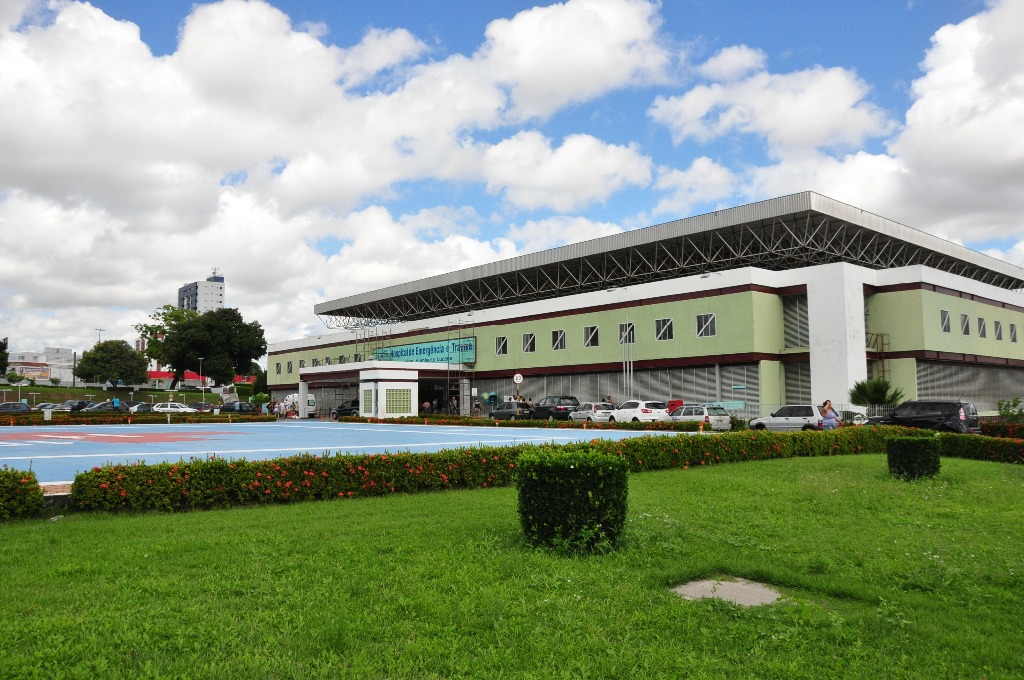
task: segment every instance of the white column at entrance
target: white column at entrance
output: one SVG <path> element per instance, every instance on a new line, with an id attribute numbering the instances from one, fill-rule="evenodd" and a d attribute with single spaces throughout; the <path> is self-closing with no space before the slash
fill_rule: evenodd
<path id="1" fill-rule="evenodd" d="M 865 380 L 867 376 L 866 361 L 866 341 L 863 286 L 865 269 L 845 263 L 836 263 L 807 269 L 807 292 L 812 399 L 819 404 L 828 398 L 837 406 L 849 403 L 849 391 L 855 382 Z"/>
<path id="2" fill-rule="evenodd" d="M 299 391 L 298 392 L 299 397 L 298 401 L 299 417 L 302 418 L 306 418 L 308 414 L 308 383 L 304 381 L 300 380 L 298 384 Z"/>

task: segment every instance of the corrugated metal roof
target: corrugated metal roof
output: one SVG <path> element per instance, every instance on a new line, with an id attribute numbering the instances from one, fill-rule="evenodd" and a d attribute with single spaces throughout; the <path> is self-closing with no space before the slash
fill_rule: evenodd
<path id="1" fill-rule="evenodd" d="M 507 259 L 316 304 L 313 311 L 320 316 L 366 320 L 369 324 L 425 318 L 487 306 L 495 306 L 582 292 L 612 285 L 626 285 L 742 266 L 757 266 L 770 269 L 788 269 L 834 261 L 846 261 L 874 268 L 922 264 L 1006 288 L 1024 288 L 1024 269 L 813 192 L 803 192 Z"/>

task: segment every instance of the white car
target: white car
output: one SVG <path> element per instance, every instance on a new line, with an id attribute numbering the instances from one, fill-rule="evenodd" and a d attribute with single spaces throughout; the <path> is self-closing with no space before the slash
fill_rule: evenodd
<path id="1" fill-rule="evenodd" d="M 613 404 L 602 402 L 587 402 L 582 404 L 569 414 L 570 419 L 574 421 L 597 422 L 608 422 L 615 407 Z"/>
<path id="2" fill-rule="evenodd" d="M 197 413 L 197 410 L 177 402 L 164 402 L 154 404 L 152 408 L 152 412 L 165 413 Z"/>
<path id="3" fill-rule="evenodd" d="M 691 421 L 704 422 L 706 430 L 725 431 L 731 430 L 731 419 L 728 412 L 722 406 L 709 404 L 681 406 L 670 414 L 671 421 Z"/>
<path id="4" fill-rule="evenodd" d="M 610 415 L 609 422 L 645 422 L 666 421 L 670 419 L 666 402 L 657 401 L 629 400 L 619 405 Z"/>

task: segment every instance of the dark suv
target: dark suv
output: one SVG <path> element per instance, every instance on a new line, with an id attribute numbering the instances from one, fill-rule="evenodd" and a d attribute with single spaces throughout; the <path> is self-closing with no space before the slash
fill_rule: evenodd
<path id="1" fill-rule="evenodd" d="M 974 404 L 968 401 L 954 400 L 936 400 L 934 401 L 910 401 L 900 404 L 889 415 L 873 416 L 866 423 L 870 425 L 900 425 L 910 427 L 962 433 L 980 433 L 980 419 Z"/>
<path id="2" fill-rule="evenodd" d="M 533 408 L 530 417 L 531 419 L 550 420 L 570 420 L 570 413 L 580 406 L 578 399 L 572 396 L 563 395 L 561 396 L 548 396 L 539 401 Z"/>
<path id="3" fill-rule="evenodd" d="M 359 408 L 359 399 L 353 399 L 349 401 L 345 401 L 338 406 L 331 409 L 330 416 L 331 420 L 336 420 L 340 417 L 355 417 L 360 415 Z"/>

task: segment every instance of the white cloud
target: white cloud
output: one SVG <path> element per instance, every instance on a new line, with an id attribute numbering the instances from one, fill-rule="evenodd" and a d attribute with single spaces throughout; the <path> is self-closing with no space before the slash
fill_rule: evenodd
<path id="1" fill-rule="evenodd" d="M 644 0 L 572 0 L 564 3 L 527 10 L 508 20 L 500 19 L 490 23 L 486 31 L 487 41 L 479 53 L 495 81 L 507 83 L 511 89 L 513 109 L 509 114 L 515 119 L 542 118 L 571 103 L 584 101 L 618 88 L 662 81 L 670 59 L 669 53 L 659 42 L 657 4 Z"/>
<path id="2" fill-rule="evenodd" d="M 508 200 L 517 206 L 532 209 L 546 207 L 561 211 L 569 211 L 591 203 L 603 201 L 609 194 L 627 185 L 645 185 L 650 181 L 651 161 L 633 145 L 627 147 L 608 144 L 588 135 L 571 135 L 556 149 L 537 131 L 521 133 L 484 150 L 483 171 L 491 191 L 503 190 Z"/>
<path id="3" fill-rule="evenodd" d="M 655 189 L 666 192 L 666 196 L 662 197 L 644 221 L 653 221 L 657 216 L 672 215 L 673 219 L 690 215 L 694 207 L 729 197 L 735 192 L 737 180 L 735 174 L 726 167 L 707 157 L 700 157 L 695 159 L 686 170 L 671 168 L 659 168 Z"/>
<path id="4" fill-rule="evenodd" d="M 697 68 L 699 74 L 710 80 L 721 81 L 734 80 L 751 72 L 763 70 L 767 58 L 763 51 L 743 45 L 737 45 L 724 48 Z"/>
<path id="5" fill-rule="evenodd" d="M 648 113 L 655 120 L 668 128 L 675 143 L 679 144 L 691 138 L 706 142 L 737 133 L 757 135 L 763 138 L 770 152 L 777 157 L 798 154 L 824 147 L 854 147 L 868 139 L 888 132 L 893 128 L 882 111 L 865 99 L 869 87 L 854 74 L 846 69 L 816 67 L 785 74 L 755 73 L 741 80 L 697 86 L 680 96 L 656 98 Z"/>
<path id="6" fill-rule="evenodd" d="M 605 222 L 598 222 L 579 216 L 558 216 L 539 220 L 531 220 L 508 230 L 508 237 L 521 245 L 522 252 L 537 252 L 572 243 L 576 243 L 606 236 L 622 233 L 623 229 L 617 225 Z"/>

